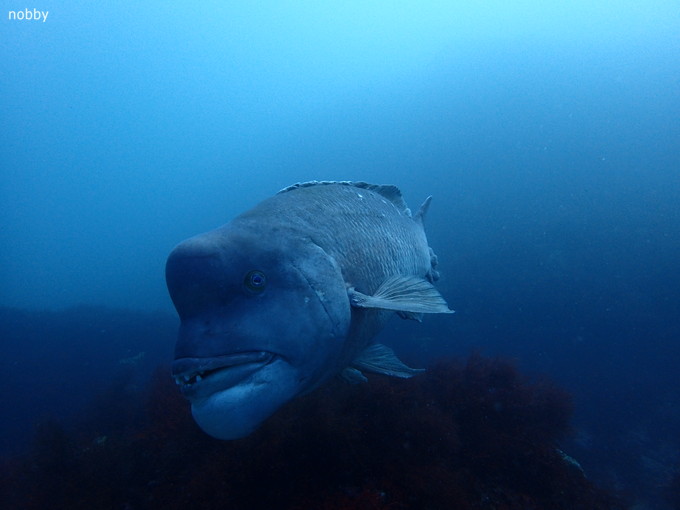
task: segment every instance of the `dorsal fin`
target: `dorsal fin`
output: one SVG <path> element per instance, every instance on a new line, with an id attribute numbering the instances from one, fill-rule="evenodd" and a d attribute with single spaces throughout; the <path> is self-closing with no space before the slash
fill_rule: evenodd
<path id="1" fill-rule="evenodd" d="M 358 181 L 310 181 L 302 183 L 297 183 L 280 190 L 278 193 L 288 192 L 296 189 L 308 187 L 334 184 L 339 185 L 351 186 L 362 189 L 366 189 L 377 193 L 386 198 L 400 211 L 410 217 L 412 213 L 407 206 L 398 187 L 393 185 L 379 185 Z"/>
<path id="2" fill-rule="evenodd" d="M 424 224 L 424 218 L 429 208 L 432 199 L 432 195 L 426 198 L 426 199 L 420 207 L 414 216 L 414 220 L 418 223 L 422 225 Z"/>

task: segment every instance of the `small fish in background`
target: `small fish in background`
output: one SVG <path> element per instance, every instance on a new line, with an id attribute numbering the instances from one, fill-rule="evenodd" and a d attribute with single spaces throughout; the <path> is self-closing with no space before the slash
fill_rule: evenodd
<path id="1" fill-rule="evenodd" d="M 118 360 L 118 363 L 122 365 L 128 365 L 132 366 L 140 364 L 144 359 L 146 353 L 142 351 L 135 355 L 130 357 L 124 358 Z"/>
<path id="2" fill-rule="evenodd" d="M 313 182 L 291 185 L 218 229 L 188 239 L 174 248 L 166 263 L 166 280 L 169 292 L 181 320 L 172 373 L 183 394 L 190 400 L 194 419 L 207 434 L 222 439 L 235 439 L 247 436 L 287 401 L 311 391 L 338 373 L 353 383 L 367 380 L 361 371 L 408 378 L 422 370 L 406 367 L 389 348 L 372 340 L 393 314 L 420 321 L 423 313 L 453 313 L 432 283 L 438 279 L 437 258 L 428 245 L 422 222 L 431 200 L 430 196 L 413 217 L 397 187 L 355 182 Z"/>

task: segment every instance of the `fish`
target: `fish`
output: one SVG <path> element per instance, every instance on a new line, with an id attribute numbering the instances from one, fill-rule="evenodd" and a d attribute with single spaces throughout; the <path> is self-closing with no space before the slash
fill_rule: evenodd
<path id="1" fill-rule="evenodd" d="M 296 397 L 307 394 L 338 375 L 352 383 L 366 382 L 365 372 L 407 378 L 424 370 L 405 365 L 388 346 L 375 342 L 375 337 L 393 315 L 421 322 L 424 313 L 453 313 L 433 284 L 439 277 L 437 257 L 429 246 L 422 222 L 433 198 L 429 196 L 414 215 L 410 212 L 397 186 L 345 181 L 312 181 L 289 186 L 219 228 L 184 240 L 171 251 L 166 263 L 166 285 L 180 320 L 172 374 L 182 393 L 190 402 L 193 418 L 202 430 L 217 439 L 232 440 L 249 436 L 277 410 Z"/>

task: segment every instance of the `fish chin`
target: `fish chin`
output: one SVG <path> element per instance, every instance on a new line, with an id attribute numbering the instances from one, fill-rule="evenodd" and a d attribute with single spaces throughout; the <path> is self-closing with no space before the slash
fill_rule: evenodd
<path id="1" fill-rule="evenodd" d="M 265 420 L 284 404 L 300 393 L 298 372 L 292 366 L 281 358 L 276 359 L 233 386 L 223 389 L 218 389 L 211 394 L 191 401 L 192 414 L 196 422 L 203 431 L 217 439 L 230 440 L 242 438 L 249 435 Z"/>

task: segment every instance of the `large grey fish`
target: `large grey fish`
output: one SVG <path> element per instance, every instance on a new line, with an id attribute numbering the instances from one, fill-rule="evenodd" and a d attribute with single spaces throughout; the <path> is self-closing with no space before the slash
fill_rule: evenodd
<path id="1" fill-rule="evenodd" d="M 194 419 L 205 432 L 219 439 L 234 439 L 246 436 L 284 404 L 339 374 L 351 381 L 365 381 L 362 371 L 407 378 L 420 371 L 404 365 L 389 348 L 372 340 L 395 312 L 403 318 L 420 320 L 422 313 L 453 313 L 431 283 L 438 279 L 437 259 L 427 242 L 422 221 L 432 198 L 428 198 L 413 217 L 396 187 L 354 182 L 314 182 L 292 185 L 221 227 L 182 242 L 171 252 L 166 265 L 166 283 L 181 321 L 172 372 L 183 394 L 190 400 Z"/>

